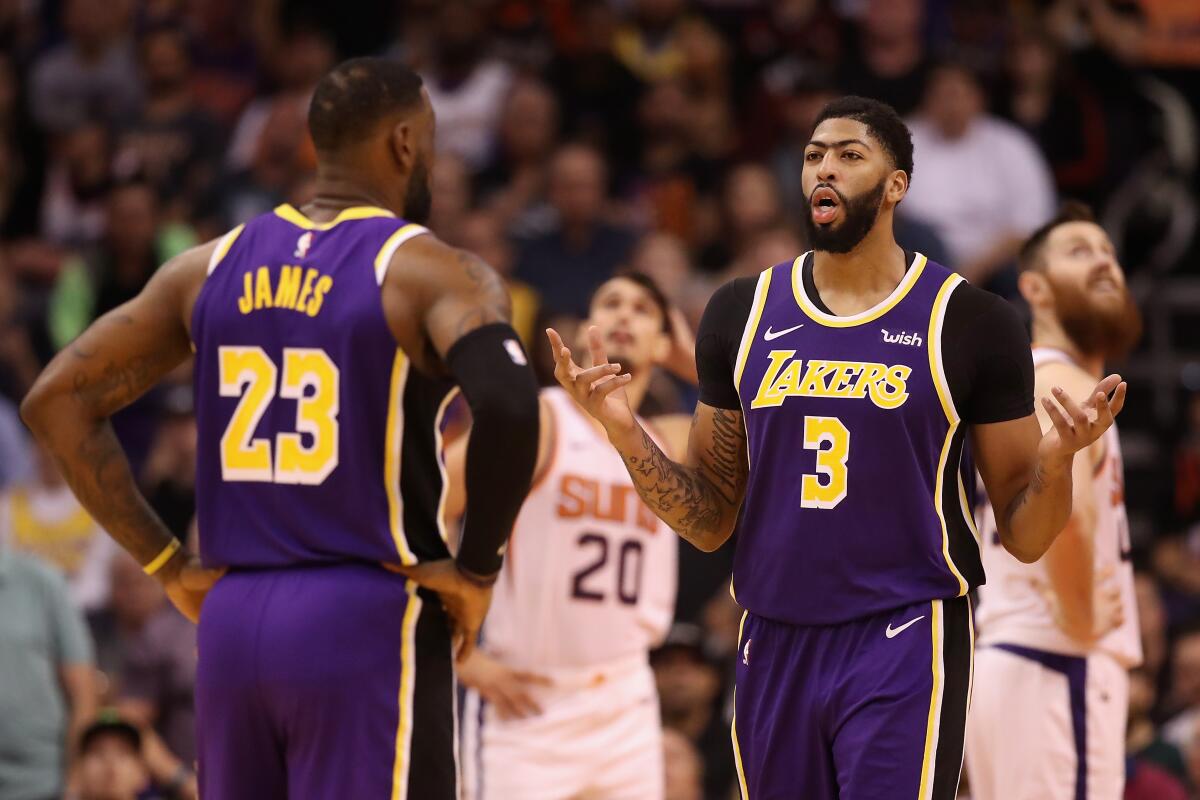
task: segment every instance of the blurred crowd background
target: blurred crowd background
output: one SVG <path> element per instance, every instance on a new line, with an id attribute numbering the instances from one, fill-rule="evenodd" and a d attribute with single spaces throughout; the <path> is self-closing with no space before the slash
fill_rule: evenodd
<path id="1" fill-rule="evenodd" d="M 1121 370 L 1131 384 L 1121 426 L 1146 663 L 1135 675 L 1129 726 L 1129 800 L 1200 799 L 1200 271 L 1197 110 L 1200 106 L 1200 3 L 1190 0 L 318 0 L 0 0 L 0 800 L 40 800 L 69 793 L 89 800 L 194 796 L 194 630 L 78 506 L 51 462 L 28 440 L 15 409 L 44 363 L 94 318 L 135 295 L 163 260 L 281 203 L 303 204 L 312 193 L 314 154 L 304 126 L 309 95 L 321 73 L 345 56 L 387 53 L 421 72 L 438 116 L 432 228 L 445 240 L 477 252 L 508 278 L 518 329 L 540 359 L 549 353 L 537 332 L 545 321 L 569 329 L 595 286 L 621 268 L 648 272 L 693 325 L 715 286 L 802 253 L 800 156 L 817 109 L 847 92 L 884 99 L 909 119 L 916 147 L 913 186 L 901 206 L 898 240 L 1016 302 L 1013 259 L 1018 243 L 1066 197 L 1091 202 L 1115 243 L 1147 322 L 1144 340 Z M 726 593 L 730 548 L 710 556 L 682 547 L 678 623 L 654 661 L 663 700 L 670 800 L 727 800 L 734 782 L 728 730 L 730 675 L 739 614 Z M 187 366 L 114 421 L 148 499 L 179 536 L 192 533 L 196 433 Z M 652 397 L 656 409 L 688 409 L 695 391 L 662 376 Z"/>

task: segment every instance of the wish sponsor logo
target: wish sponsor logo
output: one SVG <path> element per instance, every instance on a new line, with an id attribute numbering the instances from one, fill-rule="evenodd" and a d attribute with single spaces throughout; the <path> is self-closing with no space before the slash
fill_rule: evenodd
<path id="1" fill-rule="evenodd" d="M 890 343 L 914 346 L 919 347 L 923 345 L 923 339 L 916 333 L 910 333 L 902 331 L 898 333 L 892 333 L 885 329 L 881 329 L 883 341 Z"/>

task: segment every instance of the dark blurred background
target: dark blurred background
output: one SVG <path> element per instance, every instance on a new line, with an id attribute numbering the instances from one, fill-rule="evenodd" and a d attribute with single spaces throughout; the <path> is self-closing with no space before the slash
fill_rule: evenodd
<path id="1" fill-rule="evenodd" d="M 887 100 L 909 120 L 916 148 L 913 188 L 900 207 L 899 240 L 1015 302 L 1016 245 L 1067 197 L 1092 203 L 1117 248 L 1147 322 L 1144 341 L 1120 370 L 1130 382 L 1129 401 L 1120 421 L 1147 663 L 1135 676 L 1130 723 L 1130 798 L 1200 797 L 1200 252 L 1197 234 L 1200 83 L 1200 1 L 1184 0 L 409 0 L 0 0 L 0 800 L 39 800 L 69 792 L 83 798 L 192 797 L 194 631 L 81 510 L 48 459 L 29 442 L 15 409 L 45 361 L 96 317 L 135 295 L 163 260 L 284 202 L 301 205 L 311 196 L 314 154 L 304 126 L 310 91 L 326 69 L 346 56 L 383 53 L 412 64 L 424 77 L 438 117 L 432 229 L 445 240 L 477 252 L 510 280 L 518 330 L 541 358 L 547 349 L 535 333 L 545 321 L 570 329 L 594 287 L 619 268 L 636 268 L 654 276 L 693 325 L 716 286 L 802 253 L 800 157 L 817 110 L 831 98 L 850 92 Z M 679 624 L 656 660 L 667 726 L 668 782 L 672 800 L 731 797 L 727 673 L 739 613 L 725 593 L 730 553 L 707 556 L 682 549 Z M 187 538 L 193 525 L 195 428 L 187 365 L 115 421 L 147 496 L 177 534 Z M 656 408 L 690 410 L 694 392 L 662 375 L 652 396 Z M 98 706 L 111 706 L 139 732 L 105 723 L 78 745 Z"/>

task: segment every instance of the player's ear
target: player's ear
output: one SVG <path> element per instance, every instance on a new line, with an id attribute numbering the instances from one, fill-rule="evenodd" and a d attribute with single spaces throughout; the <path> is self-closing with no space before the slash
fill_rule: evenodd
<path id="1" fill-rule="evenodd" d="M 406 174 L 411 172 L 416 162 L 417 150 L 417 132 L 411 118 L 398 121 L 393 127 L 389 139 L 390 150 L 401 172 Z"/>
<path id="2" fill-rule="evenodd" d="M 1052 292 L 1048 281 L 1045 275 L 1037 269 L 1025 269 L 1018 277 L 1018 288 L 1022 296 L 1031 307 L 1044 307 L 1052 303 Z"/>
<path id="3" fill-rule="evenodd" d="M 894 170 L 889 177 L 885 191 L 885 199 L 893 205 L 900 202 L 907 192 L 908 186 L 908 175 L 902 170 Z"/>

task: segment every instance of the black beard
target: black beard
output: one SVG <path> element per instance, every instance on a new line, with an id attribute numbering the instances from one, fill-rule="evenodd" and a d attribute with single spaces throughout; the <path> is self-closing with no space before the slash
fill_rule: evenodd
<path id="1" fill-rule="evenodd" d="M 407 221 L 418 224 L 425 224 L 430 216 L 432 204 L 432 197 L 429 182 L 428 170 L 423 161 L 415 164 L 407 187 L 404 204 L 404 217 Z"/>
<path id="2" fill-rule="evenodd" d="M 845 218 L 840 225 L 819 225 L 813 220 L 811 200 L 803 215 L 803 220 L 809 245 L 813 250 L 841 254 L 850 252 L 862 241 L 872 228 L 878 216 L 885 187 L 885 181 L 881 180 L 874 189 L 862 193 L 852 198 L 847 198 L 832 186 L 825 185 L 837 194 Z"/>

